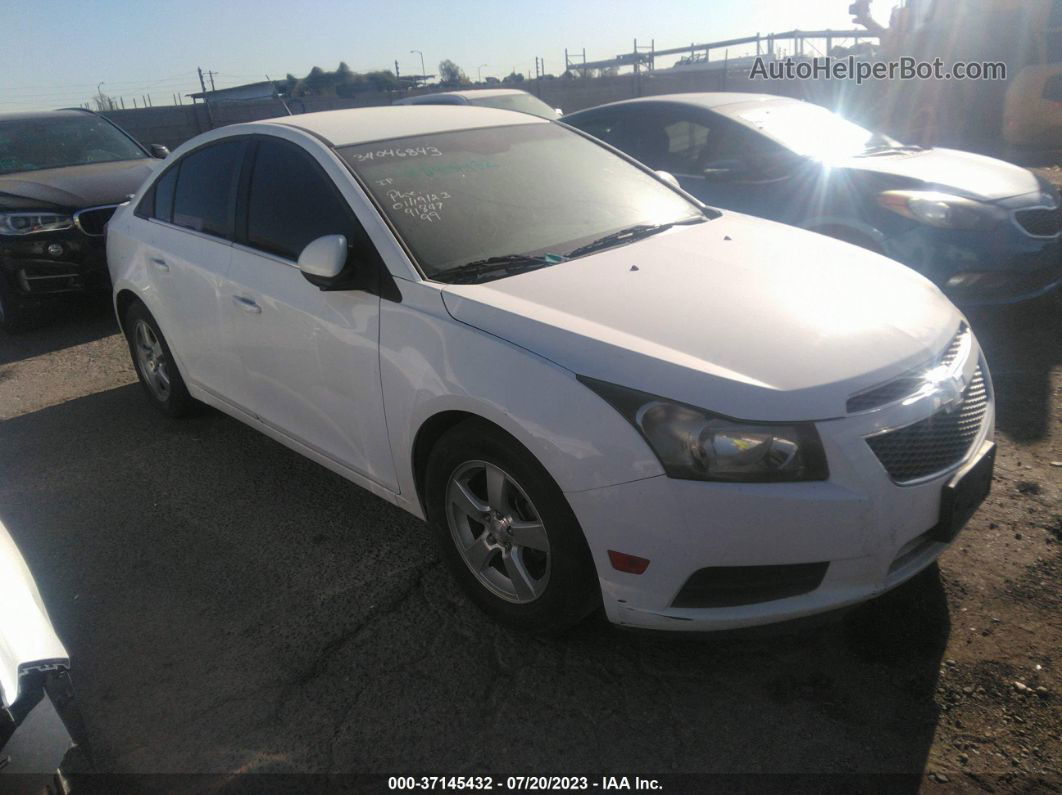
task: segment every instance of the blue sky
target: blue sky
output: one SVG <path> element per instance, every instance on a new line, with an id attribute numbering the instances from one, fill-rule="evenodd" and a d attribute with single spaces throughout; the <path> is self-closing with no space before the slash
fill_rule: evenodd
<path id="1" fill-rule="evenodd" d="M 436 73 L 439 60 L 450 57 L 474 78 L 481 63 L 483 75 L 503 76 L 513 70 L 532 73 L 534 56 L 544 57 L 547 72 L 562 73 L 564 48 L 587 51 L 588 60 L 604 59 L 631 49 L 633 39 L 662 48 L 795 28 L 850 28 L 847 0 L 543 0 L 524 3 L 481 0 L 360 2 L 336 0 L 303 3 L 277 0 L 184 0 L 168 4 L 131 0 L 37 0 L 6 12 L 0 32 L 0 112 L 61 106 L 88 101 L 101 80 L 104 92 L 129 99 L 150 93 L 154 104 L 171 104 L 173 94 L 199 90 L 195 67 L 214 70 L 218 88 L 291 73 L 302 76 L 315 64 L 331 70 L 343 59 L 357 72 L 392 67 L 396 58 L 403 73 L 420 72 L 420 61 L 411 49 L 423 50 L 428 73 Z M 893 2 L 877 0 L 874 13 L 885 20 Z"/>

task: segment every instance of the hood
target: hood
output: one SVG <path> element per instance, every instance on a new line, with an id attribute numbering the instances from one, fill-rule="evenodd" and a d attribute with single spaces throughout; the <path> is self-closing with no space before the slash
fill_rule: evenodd
<path id="1" fill-rule="evenodd" d="M 144 157 L 144 159 L 109 162 L 17 173 L 0 176 L 0 197 L 10 206 L 12 198 L 29 200 L 35 209 L 43 204 L 70 210 L 101 205 L 121 203 L 134 193 L 151 173 L 158 160 Z"/>
<path id="2" fill-rule="evenodd" d="M 936 149 L 849 158 L 832 166 L 901 177 L 922 182 L 927 186 L 947 189 L 951 192 L 967 198 L 993 201 L 1041 191 L 1040 183 L 1030 170 L 993 158 L 963 151 Z"/>
<path id="3" fill-rule="evenodd" d="M 542 269 L 480 285 L 446 285 L 443 302 L 456 319 L 536 353 L 576 373 L 674 399 L 733 417 L 751 420 L 812 420 L 844 416 L 848 396 L 921 364 L 945 347 L 959 324 L 960 314 L 929 280 L 891 260 L 821 235 L 733 213 L 692 227 L 677 227 L 642 241 Z"/>
<path id="4" fill-rule="evenodd" d="M 44 670 L 56 667 L 69 667 L 68 655 L 55 633 L 32 576 L 4 525 L 0 522 L 0 707 L 7 707 L 18 698 L 19 673 L 36 668 Z"/>

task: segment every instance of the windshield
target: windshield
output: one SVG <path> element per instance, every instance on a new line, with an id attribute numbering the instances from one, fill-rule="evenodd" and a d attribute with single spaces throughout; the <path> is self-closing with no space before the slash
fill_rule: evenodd
<path id="1" fill-rule="evenodd" d="M 0 175 L 87 164 L 146 158 L 146 154 L 127 137 L 104 119 L 86 113 L 68 116 L 57 115 L 53 118 L 36 117 L 27 119 L 7 120 L 0 122 Z"/>
<path id="2" fill-rule="evenodd" d="M 411 249 L 427 277 L 445 279 L 445 271 L 488 258 L 538 254 L 561 260 L 579 247 L 604 236 L 639 224 L 667 224 L 703 216 L 702 209 L 654 178 L 604 148 L 557 124 L 535 123 L 449 132 L 343 147 L 338 150 L 362 180 Z"/>
<path id="3" fill-rule="evenodd" d="M 470 104 L 481 106 L 510 110 L 527 113 L 551 120 L 555 119 L 559 116 L 554 109 L 536 97 L 524 93 L 516 94 L 476 97 L 469 100 Z"/>
<path id="4" fill-rule="evenodd" d="M 820 160 L 829 160 L 861 154 L 872 148 L 901 146 L 898 142 L 882 134 L 870 131 L 820 106 L 802 102 L 778 102 L 752 108 L 735 113 L 734 118 L 794 152 L 800 155 Z"/>

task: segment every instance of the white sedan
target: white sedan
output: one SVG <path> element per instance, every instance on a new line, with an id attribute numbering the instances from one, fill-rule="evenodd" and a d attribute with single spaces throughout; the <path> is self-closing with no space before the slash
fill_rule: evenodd
<path id="1" fill-rule="evenodd" d="M 987 366 L 964 318 L 929 281 L 891 260 L 825 237 L 701 205 L 655 173 L 566 126 L 518 113 L 484 108 L 410 107 L 333 111 L 225 127 L 199 136 L 177 149 L 109 223 L 108 252 L 116 310 L 147 397 L 162 412 L 177 417 L 206 402 L 428 522 L 456 579 L 487 612 L 510 625 L 539 632 L 569 626 L 600 605 L 617 624 L 663 629 L 718 629 L 794 618 L 865 600 L 908 579 L 938 558 L 987 493 L 993 467 L 993 402 Z"/>

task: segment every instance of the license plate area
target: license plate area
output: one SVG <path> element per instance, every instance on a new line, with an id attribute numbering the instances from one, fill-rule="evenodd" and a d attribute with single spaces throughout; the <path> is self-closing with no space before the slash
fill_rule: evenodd
<path id="1" fill-rule="evenodd" d="M 942 490 L 939 521 L 929 533 L 931 539 L 944 543 L 950 543 L 970 519 L 989 494 L 993 476 L 996 445 L 992 443 L 983 448 L 980 457 L 974 464 L 955 476 Z"/>

